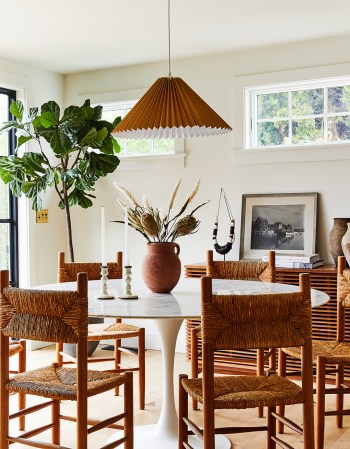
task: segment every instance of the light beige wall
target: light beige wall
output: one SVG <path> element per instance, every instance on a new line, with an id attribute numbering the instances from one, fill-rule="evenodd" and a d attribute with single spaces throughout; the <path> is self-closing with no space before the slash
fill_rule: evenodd
<path id="1" fill-rule="evenodd" d="M 43 200 L 43 208 L 49 208 L 49 224 L 36 224 L 35 214 L 31 209 L 31 205 L 29 201 L 23 198 L 19 201 L 20 277 L 20 286 L 36 285 L 55 281 L 57 266 L 57 252 L 66 248 L 66 236 L 64 230 L 64 213 L 58 209 L 56 195 L 53 190 L 49 189 Z M 17 97 L 26 103 L 28 107 L 39 106 L 47 101 L 54 100 L 63 104 L 63 76 L 58 74 L 9 60 L 4 58 L 0 58 L 0 85 L 16 90 L 18 93 Z M 35 144 L 31 144 L 30 149 L 35 152 L 38 148 Z"/>
<path id="2" fill-rule="evenodd" d="M 195 235 L 182 238 L 178 242 L 181 246 L 181 259 L 183 264 L 204 260 L 205 250 L 212 247 L 211 235 L 217 208 L 220 187 L 224 187 L 237 223 L 236 242 L 230 256 L 235 259 L 239 257 L 239 242 L 242 193 L 319 192 L 318 234 L 317 245 L 322 257 L 328 262 L 332 262 L 328 247 L 328 234 L 332 226 L 332 218 L 338 216 L 349 216 L 350 211 L 347 199 L 347 175 L 349 171 L 349 160 L 317 161 L 317 155 L 308 162 L 237 165 L 233 162 L 232 151 L 241 148 L 243 140 L 243 131 L 237 117 L 242 111 L 241 99 L 237 93 L 237 84 L 240 76 L 312 68 L 316 69 L 315 73 L 321 73 L 324 66 L 350 63 L 349 59 L 344 49 L 349 48 L 350 36 L 340 38 L 290 45 L 286 45 L 172 62 L 172 75 L 181 77 L 219 113 L 233 127 L 234 132 L 225 136 L 191 139 L 186 140 L 185 149 L 188 156 L 185 168 L 148 171 L 123 171 L 123 162 L 115 173 L 98 182 L 96 190 L 97 198 L 92 209 L 82 211 L 77 209 L 73 212 L 74 234 L 77 259 L 100 259 L 100 206 L 105 205 L 107 221 L 122 218 L 116 204 L 117 192 L 112 185 L 113 180 L 127 187 L 140 201 L 144 193 L 155 206 L 166 208 L 170 192 L 179 177 L 183 177 L 183 185 L 178 198 L 183 200 L 190 191 L 197 178 L 201 178 L 202 183 L 195 205 L 210 199 L 209 204 L 198 211 L 197 215 L 201 222 L 199 232 Z M 167 63 L 141 65 L 68 75 L 65 79 L 65 104 L 81 104 L 84 98 L 92 98 L 96 101 L 116 100 L 121 92 L 149 87 L 159 76 L 167 76 Z M 112 258 L 116 249 L 123 249 L 123 229 L 121 225 L 107 223 L 108 258 Z M 130 232 L 132 265 L 134 272 L 138 272 L 146 246 L 143 238 L 134 232 Z M 225 223 L 219 229 L 219 242 L 223 244 L 228 239 L 229 226 Z M 225 210 L 222 208 L 221 219 L 225 222 Z M 344 66 L 338 66 L 344 71 Z"/>

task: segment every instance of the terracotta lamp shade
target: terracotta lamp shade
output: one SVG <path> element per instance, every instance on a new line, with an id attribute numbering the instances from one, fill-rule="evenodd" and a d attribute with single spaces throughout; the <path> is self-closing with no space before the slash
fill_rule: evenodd
<path id="1" fill-rule="evenodd" d="M 112 132 L 116 138 L 137 138 L 141 139 L 198 137 L 222 134 L 230 132 L 232 128 L 203 100 L 180 78 L 174 77 L 162 77 L 156 81 Z"/>

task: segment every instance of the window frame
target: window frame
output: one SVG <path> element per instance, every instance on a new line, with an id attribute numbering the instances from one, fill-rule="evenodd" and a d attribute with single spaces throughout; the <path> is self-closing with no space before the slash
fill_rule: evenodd
<path id="1" fill-rule="evenodd" d="M 18 286 L 19 282 L 18 245 L 18 200 L 11 192 L 10 188 L 8 186 L 9 204 L 9 217 L 6 219 L 0 219 L 1 224 L 7 223 L 9 226 L 9 248 L 10 258 L 9 262 L 10 276 L 10 286 Z M 15 154 L 16 144 L 16 137 L 14 129 L 8 131 L 8 155 L 12 155 Z M 9 105 L 16 100 L 16 92 L 17 91 L 0 86 L 0 94 L 8 95 Z M 13 116 L 8 109 L 8 120 L 14 120 Z"/>
<path id="2" fill-rule="evenodd" d="M 328 127 L 328 118 L 341 115 L 350 115 L 350 110 L 346 113 L 329 113 L 327 108 L 328 98 L 327 93 L 329 87 L 335 87 L 350 86 L 350 76 L 333 76 L 333 77 L 295 81 L 288 81 L 280 83 L 256 85 L 244 87 L 244 105 L 245 109 L 244 124 L 244 150 L 258 150 L 281 149 L 307 147 L 340 145 L 349 144 L 350 140 L 330 141 L 326 139 Z M 324 119 L 323 142 L 310 142 L 292 143 L 292 133 L 291 122 L 296 118 L 292 115 L 291 106 L 291 95 L 292 91 L 315 89 L 321 88 L 325 91 L 324 100 L 324 113 L 316 116 Z M 279 117 L 279 119 L 288 120 L 289 124 L 289 143 L 281 145 L 258 145 L 257 142 L 258 133 L 257 129 L 260 122 L 257 115 L 257 101 L 258 95 L 276 93 L 287 92 L 289 101 L 288 103 L 289 109 L 288 117 Z M 307 118 L 306 115 L 301 118 Z"/>

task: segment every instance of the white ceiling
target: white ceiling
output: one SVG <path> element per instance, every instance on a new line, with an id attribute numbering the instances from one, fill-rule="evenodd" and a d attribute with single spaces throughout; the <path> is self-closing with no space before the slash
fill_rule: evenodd
<path id="1" fill-rule="evenodd" d="M 54 2 L 39 0 L 0 0 L 0 56 L 24 62 L 43 68 L 61 73 L 67 73 L 118 66 L 166 60 L 168 55 L 167 0 L 61 0 Z M 254 47 L 322 38 L 350 34 L 350 0 L 295 0 L 287 2 L 283 0 L 171 0 L 171 47 L 172 59 L 217 53 Z"/>

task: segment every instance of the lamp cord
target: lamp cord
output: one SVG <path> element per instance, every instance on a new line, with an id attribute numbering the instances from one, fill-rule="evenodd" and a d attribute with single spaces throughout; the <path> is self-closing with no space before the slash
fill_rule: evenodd
<path id="1" fill-rule="evenodd" d="M 168 62 L 169 74 L 169 78 L 171 78 L 171 60 L 170 56 L 171 52 L 170 37 L 170 0 L 168 0 Z"/>

